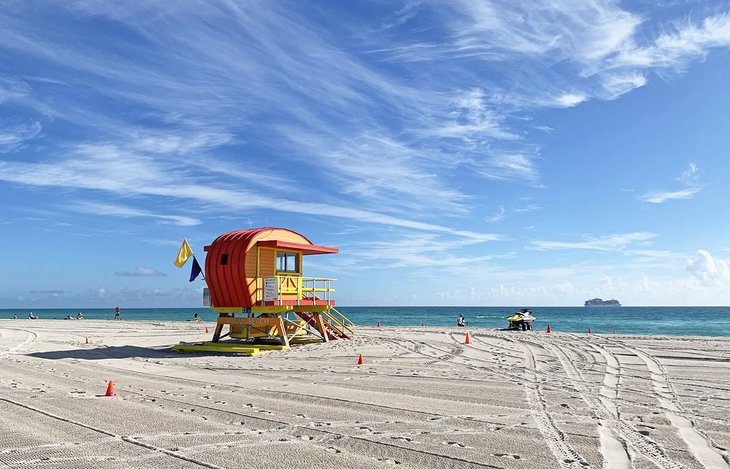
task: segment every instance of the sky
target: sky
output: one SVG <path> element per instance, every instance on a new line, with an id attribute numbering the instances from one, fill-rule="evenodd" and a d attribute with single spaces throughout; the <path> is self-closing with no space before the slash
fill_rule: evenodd
<path id="1" fill-rule="evenodd" d="M 730 2 L 685 0 L 620 2 L 600 0 L 436 1 L 105 1 L 27 2 L 10 0 L 0 11 L 0 308 L 201 307 L 203 281 L 188 282 L 190 262 L 180 270 L 171 263 L 185 237 L 202 265 L 206 246 L 224 232 L 266 226 L 290 228 L 317 244 L 340 248 L 340 254 L 305 257 L 304 276 L 335 277 L 337 305 L 581 306 L 590 297 L 615 298 L 625 305 L 730 305 Z"/>

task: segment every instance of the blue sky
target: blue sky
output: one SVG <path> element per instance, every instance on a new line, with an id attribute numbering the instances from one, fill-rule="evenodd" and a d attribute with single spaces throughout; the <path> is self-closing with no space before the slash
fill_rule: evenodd
<path id="1" fill-rule="evenodd" d="M 628 305 L 730 305 L 730 163 L 730 2 L 720 1 L 529 1 L 209 2 L 88 1 L 8 3 L 0 12 L 0 237 L 3 246 L 0 307 L 179 307 L 200 305 L 202 282 L 187 283 L 188 270 L 171 265 L 184 236 L 203 263 L 203 247 L 224 232 L 268 225 L 291 228 L 319 244 L 340 247 L 340 254 L 305 258 L 305 275 L 336 277 L 339 305 L 579 305 L 591 297 L 616 298 Z"/>

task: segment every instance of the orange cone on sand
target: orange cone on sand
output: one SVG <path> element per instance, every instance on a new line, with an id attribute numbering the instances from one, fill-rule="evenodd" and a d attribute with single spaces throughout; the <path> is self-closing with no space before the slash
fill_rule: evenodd
<path id="1" fill-rule="evenodd" d="M 209 331 L 208 327 L 205 327 L 205 332 L 206 334 L 210 332 Z"/>
<path id="2" fill-rule="evenodd" d="M 378 320 L 377 327 L 380 328 L 381 326 L 381 324 Z"/>
<path id="3" fill-rule="evenodd" d="M 470 344 L 470 337 L 468 331 L 467 333 L 466 331 L 465 340 L 464 344 Z"/>
<path id="4" fill-rule="evenodd" d="M 549 323 L 547 326 L 546 333 L 551 333 L 552 331 L 551 332 L 551 327 Z"/>
<path id="5" fill-rule="evenodd" d="M 105 397 L 112 397 L 116 396 L 114 389 L 114 386 L 112 380 L 109 380 L 107 388 L 105 395 Z"/>
<path id="6" fill-rule="evenodd" d="M 364 363 L 363 357 L 360 353 L 357 361 L 357 365 L 363 365 Z"/>

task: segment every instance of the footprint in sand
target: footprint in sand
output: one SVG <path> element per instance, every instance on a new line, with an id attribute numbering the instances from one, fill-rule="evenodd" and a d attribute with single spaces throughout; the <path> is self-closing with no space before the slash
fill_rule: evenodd
<path id="1" fill-rule="evenodd" d="M 342 452 L 336 448 L 332 447 L 329 447 L 325 450 L 328 452 L 337 454 Z"/>
<path id="2" fill-rule="evenodd" d="M 521 456 L 516 454 L 497 453 L 492 455 L 498 457 L 503 457 L 517 459 L 521 459 Z"/>
<path id="3" fill-rule="evenodd" d="M 390 458 L 378 458 L 377 460 L 381 462 L 385 462 L 387 464 L 393 465 L 397 465 L 401 464 L 401 462 Z"/>
<path id="4" fill-rule="evenodd" d="M 448 441 L 448 442 L 446 441 L 441 444 L 444 444 L 460 448 L 467 448 L 467 446 L 458 442 Z"/>

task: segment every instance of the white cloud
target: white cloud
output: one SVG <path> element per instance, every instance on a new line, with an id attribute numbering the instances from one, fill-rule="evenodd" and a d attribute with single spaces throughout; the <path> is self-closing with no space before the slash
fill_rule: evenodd
<path id="1" fill-rule="evenodd" d="M 585 101 L 589 98 L 583 94 L 577 94 L 567 93 L 569 94 L 564 94 L 556 98 L 556 103 L 558 107 L 572 107 Z"/>
<path id="2" fill-rule="evenodd" d="M 694 258 L 687 261 L 686 269 L 701 281 L 703 285 L 725 285 L 730 284 L 730 269 L 725 261 L 718 259 L 714 259 L 712 255 L 706 250 L 698 250 Z"/>

